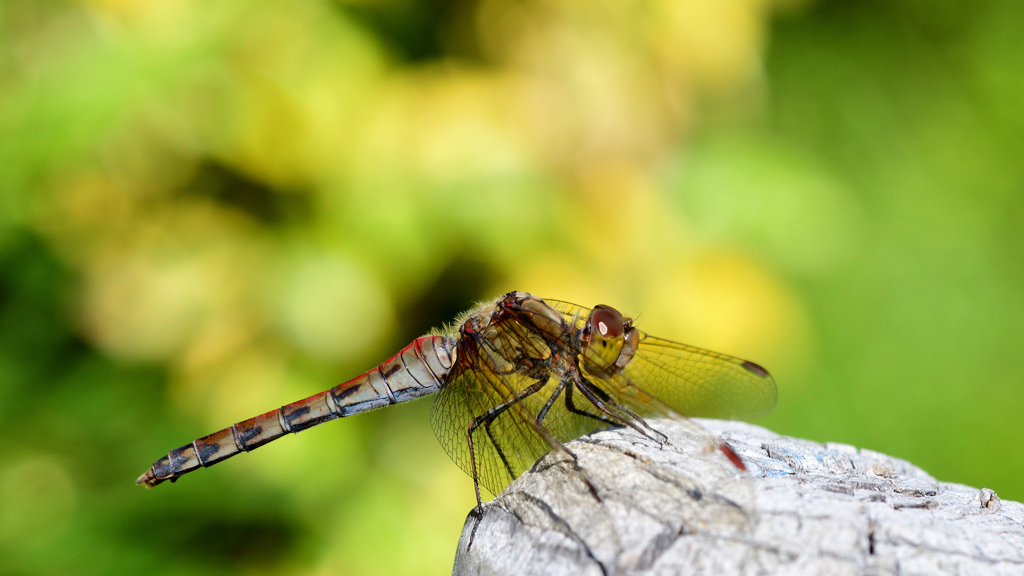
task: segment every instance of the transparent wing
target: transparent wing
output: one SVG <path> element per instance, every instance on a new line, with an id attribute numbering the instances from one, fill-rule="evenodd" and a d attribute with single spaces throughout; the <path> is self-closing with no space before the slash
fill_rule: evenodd
<path id="1" fill-rule="evenodd" d="M 519 409 L 514 406 L 497 415 L 489 422 L 479 422 L 472 434 L 472 443 L 470 443 L 470 426 L 490 411 L 511 400 L 508 395 L 500 393 L 483 373 L 476 371 L 467 371 L 442 388 L 434 402 L 431 414 L 431 425 L 439 442 L 454 462 L 470 476 L 474 478 L 474 459 L 476 468 L 476 479 L 480 486 L 496 496 L 512 480 L 532 465 L 534 461 L 550 449 L 544 439 L 535 433 L 519 414 Z M 525 382 L 505 383 L 509 386 L 521 387 Z"/>
<path id="2" fill-rule="evenodd" d="M 557 376 L 541 380 L 522 373 L 503 373 L 494 364 L 492 351 L 504 347 L 532 347 L 531 332 L 515 322 L 507 322 L 487 340 L 467 341 L 462 348 L 452 378 L 439 392 L 432 409 L 431 424 L 437 438 L 450 457 L 470 476 L 474 477 L 474 462 L 478 484 L 496 495 L 554 447 L 613 423 L 567 383 L 563 386 Z"/>
<path id="3" fill-rule="evenodd" d="M 471 334 L 463 336 L 460 342 L 455 366 L 449 378 L 438 394 L 431 411 L 431 423 L 438 440 L 454 462 L 488 491 L 496 495 L 552 448 L 552 436 L 536 423 L 537 403 L 540 396 L 548 392 L 550 382 L 518 372 L 504 359 L 515 355 L 512 351 L 524 351 L 535 357 L 543 355 L 545 347 L 538 337 L 511 319 L 490 330 L 486 336 Z"/>
<path id="4" fill-rule="evenodd" d="M 648 393 L 679 414 L 690 417 L 735 418 L 749 418 L 765 413 L 773 407 L 777 398 L 777 390 L 775 382 L 765 369 L 750 361 L 651 336 L 641 331 L 639 346 L 632 360 L 622 371 L 623 381 Z M 567 321 L 576 323 L 577 328 L 582 328 L 590 312 L 589 308 L 554 300 L 544 300 L 566 316 Z M 660 410 L 651 410 L 646 415 L 663 415 Z"/>
<path id="5" fill-rule="evenodd" d="M 554 447 L 599 429 L 621 424 L 599 410 L 568 383 L 564 387 L 554 378 L 543 381 L 531 380 L 523 375 L 498 375 L 485 370 L 468 370 L 457 377 L 440 391 L 432 409 L 431 422 L 435 434 L 447 453 L 472 478 L 474 457 L 479 485 L 496 495 Z M 658 403 L 648 403 L 641 392 L 640 404 L 650 409 L 644 411 L 669 416 L 669 410 L 660 411 Z M 702 436 L 705 445 L 714 440 L 714 436 Z M 632 408 L 636 403 L 626 399 L 623 404 Z M 475 426 L 469 441 L 471 424 L 475 422 Z M 616 390 L 627 388 L 619 383 Z M 515 389 L 515 395 L 506 391 Z"/>
<path id="6" fill-rule="evenodd" d="M 641 333 L 640 344 L 632 360 L 621 373 L 632 385 L 639 386 L 681 414 L 689 417 L 736 418 L 748 418 L 763 414 L 773 407 L 777 398 L 777 390 L 775 382 L 765 369 L 754 363 L 730 356 L 654 337 Z"/>
<path id="7" fill-rule="evenodd" d="M 541 299 L 563 315 L 567 323 L 571 326 L 575 325 L 575 329 L 582 329 L 592 310 L 591 308 L 586 307 L 563 301 L 545 298 Z"/>

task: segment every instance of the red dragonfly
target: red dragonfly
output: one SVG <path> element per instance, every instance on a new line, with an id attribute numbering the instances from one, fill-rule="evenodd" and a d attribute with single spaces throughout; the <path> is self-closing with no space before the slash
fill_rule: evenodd
<path id="1" fill-rule="evenodd" d="M 654 337 L 637 329 L 632 321 L 610 306 L 598 305 L 591 309 L 565 302 L 538 298 L 523 292 L 511 292 L 462 316 L 449 329 L 419 338 L 377 367 L 329 390 L 241 422 L 177 448 L 155 462 L 136 482 L 150 487 L 254 449 L 276 439 L 345 416 L 437 393 L 430 418 L 433 430 L 447 453 L 474 481 L 477 500 L 481 502 L 480 485 L 495 495 L 550 450 L 567 451 L 562 444 L 603 427 L 628 426 L 651 438 L 664 442 L 665 437 L 646 424 L 644 418 L 667 417 L 679 420 L 698 433 L 709 452 L 720 451 L 740 470 L 746 469 L 740 459 L 724 441 L 682 416 L 735 418 L 756 416 L 772 409 L 777 397 L 776 383 L 765 369 L 753 362 Z"/>

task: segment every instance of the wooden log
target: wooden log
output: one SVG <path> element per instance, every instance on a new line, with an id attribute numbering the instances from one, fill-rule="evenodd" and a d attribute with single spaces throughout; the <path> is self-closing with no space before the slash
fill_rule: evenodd
<path id="1" fill-rule="evenodd" d="M 782 437 L 758 426 L 737 422 L 696 420 L 720 436 L 739 454 L 749 471 L 741 473 L 721 454 L 703 449 L 686 428 L 673 421 L 654 421 L 650 424 L 670 438 L 663 445 L 626 428 L 600 432 L 568 444 L 576 462 L 564 454 L 548 454 L 494 500 L 474 509 L 467 519 L 457 551 L 453 574 L 460 576 L 518 574 L 585 575 L 670 574 L 723 575 L 731 574 L 1024 575 L 1024 505 L 999 499 L 993 491 L 940 482 L 906 461 L 852 446 Z"/>

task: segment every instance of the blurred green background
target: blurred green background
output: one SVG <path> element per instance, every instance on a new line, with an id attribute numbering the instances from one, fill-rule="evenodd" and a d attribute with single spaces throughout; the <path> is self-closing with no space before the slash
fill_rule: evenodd
<path id="1" fill-rule="evenodd" d="M 428 427 L 429 399 L 331 423 L 149 492 L 132 483 L 155 459 L 191 439 L 352 378 L 478 300 L 516 289 L 586 304 L 611 303 L 654 334 L 750 358 L 771 368 L 779 384 L 780 404 L 761 424 L 783 434 L 854 444 L 909 459 L 940 479 L 993 488 L 1004 498 L 1024 500 L 1024 349 L 1024 62 L 1020 50 L 1024 3 L 1012 1 L 573 0 L 3 1 L 0 13 L 0 574 L 433 574 L 449 572 L 463 520 L 474 503 L 471 481 L 445 456 Z"/>

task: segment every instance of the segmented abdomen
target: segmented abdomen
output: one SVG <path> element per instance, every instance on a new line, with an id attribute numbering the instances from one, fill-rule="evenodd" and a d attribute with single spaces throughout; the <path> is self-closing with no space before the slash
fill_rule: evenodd
<path id="1" fill-rule="evenodd" d="M 453 348 L 449 339 L 439 336 L 425 336 L 415 340 L 397 354 L 375 368 L 353 379 L 321 393 L 233 425 L 176 449 L 157 461 L 135 483 L 152 487 L 166 480 L 173 480 L 200 467 L 207 467 L 240 453 L 252 450 L 289 433 L 295 433 L 328 421 L 433 393 L 439 389 L 453 364 Z"/>

